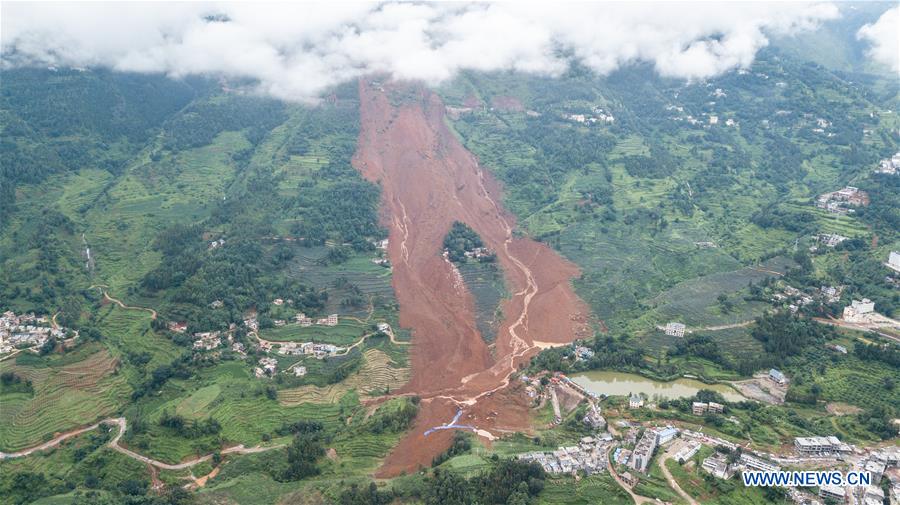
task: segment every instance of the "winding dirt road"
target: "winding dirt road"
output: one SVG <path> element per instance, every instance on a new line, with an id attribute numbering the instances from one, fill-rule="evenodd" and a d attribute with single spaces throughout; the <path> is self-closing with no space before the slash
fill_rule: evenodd
<path id="1" fill-rule="evenodd" d="M 161 469 L 172 470 L 182 470 L 212 459 L 213 453 L 198 457 L 176 464 L 168 464 L 142 455 L 123 447 L 118 443 L 127 430 L 127 420 L 123 418 L 109 418 L 92 425 L 67 432 L 37 446 L 24 450 L 12 453 L 0 452 L 0 460 L 23 457 L 58 446 L 62 442 L 68 439 L 98 428 L 102 424 L 118 426 L 118 433 L 106 444 L 112 449 L 134 459 Z M 284 447 L 284 444 L 264 447 L 259 446 L 248 448 L 242 445 L 233 446 L 221 450 L 219 454 L 249 454 L 263 452 Z"/>
<path id="2" fill-rule="evenodd" d="M 459 407 L 464 409 L 464 424 L 476 426 L 488 437 L 492 431 L 528 431 L 528 407 L 519 395 L 509 394 L 510 375 L 540 349 L 535 342 L 560 346 L 588 333 L 585 318 L 588 310 L 571 288 L 571 279 L 579 275 L 578 269 L 545 245 L 513 234 L 514 218 L 499 205 L 499 186 L 480 166 L 476 158 L 463 147 L 444 122 L 444 107 L 437 95 L 419 86 L 392 83 L 376 87 L 363 80 L 359 81 L 361 129 L 353 164 L 366 178 L 382 187 L 382 220 L 389 230 L 388 255 L 394 268 L 392 280 L 400 308 L 400 325 L 413 333 L 411 380 L 399 394 L 416 394 L 423 399 L 416 425 L 386 460 L 379 476 L 392 476 L 431 464 L 431 459 L 450 444 L 450 429 L 424 437 L 425 430 L 449 422 Z M 466 222 L 496 254 L 511 295 L 500 307 L 504 316 L 492 353 L 475 324 L 474 298 L 459 278 L 453 265 L 441 256 L 442 241 L 454 221 Z"/>
<path id="3" fill-rule="evenodd" d="M 107 290 L 103 289 L 109 287 L 104 284 L 95 284 L 97 285 L 92 285 L 87 289 L 98 289 L 103 295 L 104 301 L 113 303 L 126 310 L 136 310 L 148 312 L 151 314 L 151 319 L 155 320 L 158 315 L 156 310 L 147 307 L 133 306 L 129 306 L 125 304 L 120 300 L 110 296 Z"/>

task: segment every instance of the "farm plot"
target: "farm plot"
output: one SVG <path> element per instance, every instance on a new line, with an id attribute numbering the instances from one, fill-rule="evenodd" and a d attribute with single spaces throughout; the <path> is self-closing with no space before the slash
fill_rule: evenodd
<path id="1" fill-rule="evenodd" d="M 505 288 L 502 275 L 494 264 L 470 263 L 460 265 L 459 270 L 466 286 L 475 298 L 475 314 L 477 327 L 484 340 L 489 343 L 494 341 L 502 317 L 499 312 L 500 302 L 508 295 Z"/>
<path id="2" fill-rule="evenodd" d="M 651 300 L 655 308 L 640 319 L 649 325 L 663 323 L 667 321 L 680 321 L 691 327 L 701 328 L 710 326 L 735 324 L 758 317 L 769 305 L 762 302 L 746 302 L 737 293 L 747 287 L 750 282 L 757 283 L 780 272 L 784 272 L 787 265 L 783 259 L 774 259 L 756 267 L 747 267 L 732 271 L 716 273 L 682 282 Z M 733 304 L 733 308 L 725 311 L 718 307 L 717 296 L 725 294 Z"/>
<path id="3" fill-rule="evenodd" d="M 361 395 L 377 394 L 385 391 L 397 389 L 407 382 L 409 375 L 409 369 L 396 367 L 387 354 L 377 349 L 369 349 L 364 354 L 364 361 L 360 369 L 357 373 L 338 383 L 323 387 L 307 385 L 297 388 L 278 391 L 278 398 L 281 405 L 288 406 L 298 405 L 306 403 L 334 403 L 348 392 L 354 390 Z"/>
<path id="4" fill-rule="evenodd" d="M 117 374 L 118 361 L 105 350 L 96 353 L 84 360 L 57 368 L 41 368 L 3 364 L 0 371 L 11 371 L 31 381 L 34 389 L 34 396 L 18 393 L 4 396 L 2 400 L 3 407 L 0 411 L 0 447 L 6 451 L 13 451 L 37 444 L 54 433 L 61 432 L 90 423 L 115 412 L 127 398 L 129 388 L 123 375 Z"/>

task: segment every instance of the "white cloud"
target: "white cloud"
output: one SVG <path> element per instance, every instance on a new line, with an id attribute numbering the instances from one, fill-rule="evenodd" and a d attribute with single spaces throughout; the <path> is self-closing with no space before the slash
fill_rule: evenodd
<path id="1" fill-rule="evenodd" d="M 900 35 L 900 7 L 896 7 L 886 11 L 874 24 L 866 24 L 857 33 L 858 39 L 867 41 L 871 46 L 868 52 L 869 57 L 877 62 L 886 66 L 896 72 L 900 72 Z"/>
<path id="2" fill-rule="evenodd" d="M 767 45 L 769 33 L 783 34 L 811 28 L 839 14 L 832 4 L 782 3 L 492 3 L 459 4 L 429 3 L 339 3 L 325 4 L 183 4 L 29 4 L 3 3 L 1 40 L 4 64 L 46 64 L 76 66 L 104 66 L 125 71 L 162 72 L 175 76 L 206 74 L 253 79 L 263 93 L 290 100 L 310 100 L 331 85 L 371 72 L 388 73 L 398 78 L 439 82 L 464 69 L 487 70 L 511 70 L 557 75 L 574 59 L 600 73 L 608 73 L 625 64 L 650 61 L 661 75 L 697 80 L 751 64 L 758 50 Z M 204 19 L 213 13 L 227 16 L 228 22 L 211 22 Z"/>

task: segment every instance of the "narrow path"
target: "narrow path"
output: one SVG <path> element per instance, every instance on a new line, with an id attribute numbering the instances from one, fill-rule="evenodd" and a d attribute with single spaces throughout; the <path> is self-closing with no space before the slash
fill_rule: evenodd
<path id="1" fill-rule="evenodd" d="M 691 333 L 701 331 L 715 331 L 738 328 L 749 326 L 756 321 L 752 319 L 730 324 L 699 327 L 691 327 L 685 328 L 685 333 Z M 665 326 L 661 325 L 657 325 L 656 328 L 661 331 L 665 331 Z"/>
<path id="2" fill-rule="evenodd" d="M 151 319 L 155 320 L 158 315 L 156 310 L 147 307 L 131 306 L 125 305 L 122 301 L 112 297 L 109 295 L 108 291 L 102 289 L 106 285 L 92 285 L 87 289 L 96 289 L 100 290 L 103 295 L 105 300 L 109 302 L 114 303 L 120 307 L 127 310 L 137 310 L 149 312 L 151 315 Z"/>
<path id="3" fill-rule="evenodd" d="M 669 486 L 673 489 L 684 499 L 691 505 L 700 505 L 697 501 L 683 490 L 674 478 L 665 464 L 670 458 L 667 450 L 662 454 L 658 463 L 663 474 L 668 482 Z"/>
<path id="4" fill-rule="evenodd" d="M 176 464 L 168 464 L 139 454 L 118 444 L 127 429 L 127 419 L 121 418 L 108 418 L 90 426 L 70 431 L 60 435 L 51 440 L 34 447 L 13 453 L 0 452 L 0 460 L 17 458 L 28 456 L 34 453 L 46 450 L 56 446 L 67 439 L 98 428 L 100 424 L 117 425 L 119 430 L 116 436 L 106 445 L 112 449 L 136 460 L 160 469 L 173 470 L 180 470 L 188 468 L 212 459 L 213 453 L 198 457 Z M 247 448 L 242 444 L 217 451 L 221 454 L 248 454 L 264 452 L 284 447 L 284 444 L 264 447 L 259 446 Z"/>

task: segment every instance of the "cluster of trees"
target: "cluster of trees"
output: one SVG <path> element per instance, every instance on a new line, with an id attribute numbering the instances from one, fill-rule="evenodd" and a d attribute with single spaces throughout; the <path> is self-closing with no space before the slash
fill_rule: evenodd
<path id="1" fill-rule="evenodd" d="M 302 238 L 305 245 L 323 245 L 330 235 L 344 243 L 350 243 L 355 250 L 367 250 L 372 247 L 370 237 L 377 237 L 384 234 L 377 221 L 377 211 L 380 195 L 379 188 L 361 179 L 349 164 L 349 159 L 345 170 L 337 174 L 338 180 L 329 183 L 320 182 L 311 187 L 301 188 L 290 207 L 299 214 L 299 220 L 292 225 L 291 234 Z"/>
<path id="2" fill-rule="evenodd" d="M 193 439 L 211 435 L 217 435 L 221 430 L 221 426 L 219 422 L 211 417 L 204 420 L 191 420 L 177 414 L 171 414 L 165 408 L 158 422 L 159 425 L 173 430 L 181 437 Z"/>
<path id="3" fill-rule="evenodd" d="M 868 344 L 860 342 L 855 342 L 853 351 L 854 355 L 865 361 L 880 361 L 894 367 L 900 368 L 900 349 L 897 345 L 891 344 L 880 345 L 876 344 Z"/>
<path id="4" fill-rule="evenodd" d="M 471 450 L 472 444 L 470 435 L 463 431 L 455 431 L 451 445 L 448 449 L 433 458 L 432 467 L 436 467 L 455 456 L 467 453 Z"/>
<path id="5" fill-rule="evenodd" d="M 465 253 L 472 252 L 477 248 L 482 248 L 484 245 L 479 235 L 470 227 L 466 224 L 458 221 L 454 221 L 450 230 L 445 237 L 443 243 L 443 247 L 448 252 L 449 260 L 458 263 L 465 263 L 467 260 Z M 493 256 L 486 258 L 479 258 L 479 261 L 493 261 Z"/>
<path id="6" fill-rule="evenodd" d="M 831 327 L 823 325 L 808 319 L 803 319 L 787 312 L 780 312 L 773 314 L 766 314 L 756 319 L 751 335 L 762 343 L 765 350 L 771 358 L 780 363 L 787 358 L 801 354 L 809 346 L 822 343 L 827 337 L 835 335 L 835 330 Z"/>
<path id="7" fill-rule="evenodd" d="M 269 472 L 275 480 L 282 482 L 294 481 L 319 474 L 320 470 L 316 463 L 325 453 L 325 438 L 322 430 L 315 431 L 302 431 L 296 433 L 290 445 L 285 448 L 285 460 L 274 460 L 270 462 Z"/>
<path id="8" fill-rule="evenodd" d="M 423 500 L 426 505 L 472 505 L 476 504 L 493 505 L 526 505 L 533 502 L 534 498 L 543 490 L 546 477 L 546 473 L 538 464 L 521 462 L 514 460 L 503 460 L 498 462 L 488 471 L 470 479 L 466 479 L 452 472 L 435 469 L 433 476 L 427 480 Z"/>
<path id="9" fill-rule="evenodd" d="M 193 362 L 191 353 L 185 353 L 174 359 L 168 364 L 161 365 L 154 369 L 145 380 L 139 384 L 133 386 L 132 399 L 138 399 L 157 390 L 171 378 L 182 379 L 190 378 L 194 372 Z"/>
<path id="10" fill-rule="evenodd" d="M 707 335 L 697 334 L 691 334 L 679 339 L 673 349 L 669 349 L 669 354 L 673 356 L 695 356 L 707 359 L 716 363 L 725 364 L 727 361 L 720 349 L 716 340 Z"/>
<path id="11" fill-rule="evenodd" d="M 590 345 L 595 355 L 587 360 L 575 361 L 572 347 L 559 347 L 544 350 L 532 359 L 531 366 L 536 369 L 542 369 L 569 373 L 577 371 L 607 368 L 641 368 L 645 363 L 641 349 L 629 342 L 627 336 L 623 335 L 617 339 L 610 336 L 597 336 Z"/>
<path id="12" fill-rule="evenodd" d="M 268 131 L 286 120 L 285 106 L 283 102 L 270 99 L 244 96 L 233 99 L 221 99 L 217 96 L 215 100 L 196 101 L 179 114 L 167 122 L 164 127 L 164 147 L 175 151 L 207 145 L 221 132 L 245 130 L 246 137 L 254 144 L 258 143 Z"/>
<path id="13" fill-rule="evenodd" d="M 13 371 L 4 371 L 0 376 L 0 385 L 2 385 L 2 393 L 21 392 L 32 394 L 33 390 L 32 382 L 28 379 L 24 379 Z"/>
<path id="14" fill-rule="evenodd" d="M 418 412 L 419 397 L 414 397 L 403 400 L 397 408 L 387 406 L 379 410 L 368 423 L 369 430 L 376 434 L 385 433 L 399 433 L 405 431 L 410 427 Z"/>

